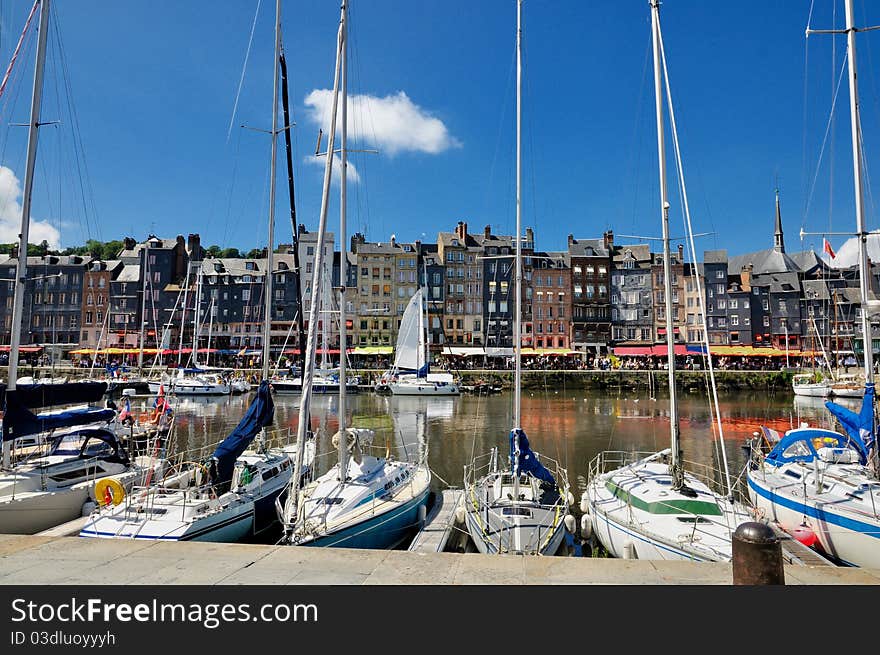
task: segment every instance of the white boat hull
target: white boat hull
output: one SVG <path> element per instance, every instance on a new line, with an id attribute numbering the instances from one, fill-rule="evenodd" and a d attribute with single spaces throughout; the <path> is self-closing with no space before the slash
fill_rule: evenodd
<path id="1" fill-rule="evenodd" d="M 862 507 L 854 507 L 853 497 L 828 492 L 804 496 L 804 482 L 793 482 L 791 477 L 770 472 L 765 473 L 757 469 L 748 472 L 748 491 L 750 499 L 762 517 L 777 522 L 785 531 L 792 532 L 805 527 L 814 533 L 822 550 L 828 555 L 847 565 L 871 568 L 880 568 L 880 491 L 880 485 L 874 484 L 875 508 L 872 514 L 870 496 L 861 503 Z M 808 489 L 811 485 L 809 479 L 804 478 Z"/>

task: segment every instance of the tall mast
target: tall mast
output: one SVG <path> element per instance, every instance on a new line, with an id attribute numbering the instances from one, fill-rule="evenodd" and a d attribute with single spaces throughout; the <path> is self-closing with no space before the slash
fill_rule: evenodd
<path id="1" fill-rule="evenodd" d="M 347 199 L 346 195 L 347 179 L 347 12 L 347 0 L 343 0 L 342 7 L 341 44 L 341 60 L 340 64 L 342 93 L 341 106 L 341 137 L 340 146 L 341 172 L 340 195 L 340 281 L 338 306 L 340 314 L 339 327 L 339 406 L 338 410 L 339 424 L 338 457 L 340 480 L 344 483 L 347 477 L 346 396 L 346 356 L 347 336 L 345 316 L 346 264 L 346 223 Z M 328 149 L 328 158 L 332 158 L 333 152 Z M 327 314 L 322 325 L 326 326 Z M 327 347 L 326 341 L 324 347 L 326 353 Z M 323 249 L 323 241 L 319 246 Z"/>
<path id="2" fill-rule="evenodd" d="M 297 518 L 298 487 L 302 472 L 304 449 L 309 425 L 309 409 L 314 373 L 319 305 L 315 291 L 320 289 L 324 252 L 323 246 L 316 249 L 312 279 L 313 296 L 310 308 L 307 337 L 305 365 L 302 388 L 302 395 L 299 410 L 297 432 L 297 450 L 293 476 L 284 511 L 283 521 L 288 535 Z M 318 244 L 323 244 L 326 226 L 335 139 L 337 110 L 340 78 L 340 62 L 345 34 L 344 30 L 346 14 L 343 4 L 337 39 L 337 48 L 333 95 L 330 116 L 330 124 L 317 237 Z"/>
<path id="3" fill-rule="evenodd" d="M 517 31 L 516 35 L 517 73 L 516 128 L 516 236 L 515 307 L 514 333 L 515 363 L 514 424 L 514 447 L 512 471 L 514 482 L 514 497 L 519 499 L 519 455 L 520 451 L 519 434 L 521 427 L 521 332 L 522 310 L 522 242 L 521 213 L 521 101 L 522 56 L 521 52 L 522 38 L 522 0 L 517 0 Z M 516 531 L 517 537 L 520 531 Z"/>
<path id="4" fill-rule="evenodd" d="M 270 181 L 267 257 L 265 276 L 265 284 L 262 375 L 263 380 L 269 380 L 269 371 L 271 332 L 272 293 L 274 236 L 274 219 L 275 205 L 277 138 L 278 108 L 278 92 L 279 63 L 281 48 L 281 0 L 276 0 L 275 41 L 273 64 L 273 97 L 271 139 Z"/>
<path id="5" fill-rule="evenodd" d="M 23 191 L 21 228 L 13 304 L 12 326 L 7 381 L 7 391 L 14 391 L 16 387 L 26 279 L 29 227 L 34 174 L 40 121 L 40 115 L 50 4 L 49 0 L 42 0 L 38 30 L 38 39 L 30 115 L 25 180 Z M 3 467 L 9 467 L 11 454 L 11 442 L 3 442 Z"/>
<path id="6" fill-rule="evenodd" d="M 305 335 L 303 327 L 303 309 L 299 252 L 299 228 L 296 216 L 292 156 L 291 133 L 292 125 L 290 117 L 287 87 L 287 73 L 286 62 L 282 46 L 279 60 L 281 76 L 281 87 L 282 107 L 284 115 L 284 130 L 286 149 L 286 156 L 290 213 L 293 241 L 293 258 L 295 274 L 294 279 L 294 290 L 297 302 L 297 309 L 295 320 L 297 331 L 297 343 L 300 353 L 299 361 L 300 377 L 301 382 L 304 373 L 305 349 Z"/>
<path id="7" fill-rule="evenodd" d="M 873 343 L 868 306 L 868 288 L 871 275 L 867 253 L 867 242 L 868 232 L 865 225 L 863 192 L 860 118 L 856 69 L 856 53 L 854 15 L 852 0 L 846 0 L 846 9 L 848 64 L 850 100 L 851 126 L 856 215 L 859 256 L 861 317 L 863 341 L 865 378 L 866 384 L 874 384 Z M 878 452 L 876 444 L 871 450 L 875 475 L 878 470 Z M 872 435 L 876 442 L 876 427 L 872 420 Z"/>
<path id="8" fill-rule="evenodd" d="M 652 11 L 652 35 L 655 87 L 655 98 L 658 150 L 661 217 L 662 223 L 664 287 L 666 333 L 669 389 L 670 397 L 670 431 L 672 459 L 670 469 L 674 489 L 679 490 L 683 485 L 683 470 L 681 466 L 680 435 L 678 407 L 675 384 L 674 324 L 673 317 L 674 307 L 672 301 L 670 250 L 669 237 L 669 208 L 665 160 L 662 78 L 660 55 L 660 37 L 659 0 L 650 0 Z"/>
<path id="9" fill-rule="evenodd" d="M 146 322 L 146 306 L 147 284 L 149 277 L 149 239 L 147 239 L 145 247 L 143 250 L 145 260 L 144 267 L 144 271 L 141 282 L 142 289 L 141 291 L 142 299 L 139 332 L 138 375 L 141 378 L 143 374 L 144 329 Z"/>
<path id="10" fill-rule="evenodd" d="M 199 271 L 196 278 L 196 284 L 197 290 L 195 299 L 194 314 L 193 344 L 192 357 L 193 368 L 198 368 L 198 347 L 200 328 L 200 313 L 202 298 L 202 270 L 200 261 L 199 267 Z"/>

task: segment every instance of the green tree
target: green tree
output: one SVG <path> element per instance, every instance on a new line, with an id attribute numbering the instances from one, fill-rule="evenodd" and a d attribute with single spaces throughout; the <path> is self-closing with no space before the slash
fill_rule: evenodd
<path id="1" fill-rule="evenodd" d="M 222 250 L 219 256 L 222 258 L 235 258 L 237 259 L 242 257 L 240 251 L 236 248 L 227 248 Z"/>
<path id="2" fill-rule="evenodd" d="M 261 249 L 255 248 L 249 251 L 245 257 L 249 259 L 257 259 L 261 258 L 266 257 L 266 249 L 264 248 Z"/>

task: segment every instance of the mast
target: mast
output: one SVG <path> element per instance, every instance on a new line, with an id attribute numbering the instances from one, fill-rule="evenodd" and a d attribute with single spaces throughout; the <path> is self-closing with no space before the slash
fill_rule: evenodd
<path id="1" fill-rule="evenodd" d="M 347 366 L 346 357 L 347 336 L 345 316 L 345 299 L 347 264 L 345 241 L 346 237 L 346 222 L 347 200 L 346 194 L 347 180 L 347 12 L 347 0 L 343 0 L 342 6 L 341 43 L 341 58 L 340 67 L 342 94 L 341 105 L 341 130 L 340 153 L 341 164 L 340 199 L 340 242 L 341 246 L 339 299 L 338 304 L 340 314 L 339 327 L 339 406 L 338 410 L 339 430 L 338 451 L 339 479 L 343 484 L 347 478 L 346 393 L 346 370 Z M 333 151 L 328 148 L 327 158 L 333 158 Z M 322 325 L 326 328 L 326 315 Z M 325 340 L 324 350 L 326 354 L 327 345 Z M 323 249 L 323 239 L 319 245 Z"/>
<path id="2" fill-rule="evenodd" d="M 143 373 L 144 329 L 146 322 L 146 306 L 147 284 L 149 277 L 149 239 L 147 239 L 145 247 L 143 250 L 145 259 L 144 274 L 141 281 L 142 291 L 141 289 L 142 301 L 140 318 L 139 335 L 138 372 L 138 376 L 142 377 Z"/>
<path id="3" fill-rule="evenodd" d="M 23 191 L 21 226 L 13 304 L 12 326 L 7 381 L 7 391 L 14 391 L 16 387 L 26 279 L 27 279 L 27 263 L 29 228 L 34 173 L 37 149 L 44 71 L 50 4 L 49 0 L 42 0 L 38 30 L 38 39 L 30 115 L 25 180 Z M 3 465 L 5 469 L 10 466 L 11 452 L 11 442 L 3 441 Z"/>
<path id="4" fill-rule="evenodd" d="M 267 257 L 264 286 L 265 290 L 263 340 L 262 380 L 269 380 L 269 362 L 270 358 L 272 293 L 274 234 L 274 217 L 275 205 L 277 138 L 278 108 L 279 87 L 278 82 L 278 74 L 281 46 L 281 0 L 276 0 L 275 33 L 275 40 L 273 64 L 273 97 L 271 139 L 270 183 L 267 252 Z"/>
<path id="5" fill-rule="evenodd" d="M 519 433 L 521 426 L 521 337 L 522 305 L 522 244 L 521 211 L 521 123 L 522 106 L 521 99 L 522 65 L 521 43 L 522 39 L 522 0 L 517 0 L 517 31 L 516 35 L 517 73 L 516 128 L 516 229 L 515 310 L 514 331 L 515 365 L 514 418 L 513 424 L 514 434 L 514 448 L 512 469 L 514 484 L 514 497 L 519 499 L 519 456 L 520 452 Z"/>
<path id="6" fill-rule="evenodd" d="M 299 230 L 296 215 L 292 157 L 291 132 L 292 126 L 289 111 L 286 62 L 282 46 L 280 57 L 282 104 L 284 116 L 284 130 L 286 149 L 286 158 L 288 178 L 288 186 L 292 235 L 294 269 L 296 273 L 294 280 L 294 291 L 297 301 L 297 310 L 295 318 L 298 338 L 297 343 L 300 353 L 299 361 L 300 377 L 301 382 L 304 374 L 305 350 L 305 337 L 303 322 L 300 261 L 299 256 Z"/>
<path id="7" fill-rule="evenodd" d="M 867 242 L 868 232 L 865 225 L 863 192 L 861 138 L 856 68 L 856 49 L 855 38 L 857 29 L 854 24 L 853 0 L 846 0 L 846 20 L 851 128 L 855 198 L 859 260 L 859 280 L 864 358 L 865 381 L 867 385 L 874 385 L 873 344 L 868 307 L 868 289 L 870 273 L 867 252 Z M 878 454 L 876 444 L 872 447 L 873 468 L 876 474 L 878 467 Z M 872 435 L 876 442 L 876 427 L 872 418 Z"/>
<path id="8" fill-rule="evenodd" d="M 199 271 L 196 280 L 197 291 L 195 300 L 194 313 L 193 345 L 192 358 L 193 368 L 198 368 L 198 345 L 200 329 L 200 313 L 202 298 L 202 273 L 201 262 L 199 262 Z"/>
<path id="9" fill-rule="evenodd" d="M 309 426 L 309 409 L 314 371 L 317 336 L 317 322 L 319 307 L 314 290 L 320 289 L 324 250 L 321 246 L 316 251 L 312 279 L 313 299 L 310 306 L 307 339 L 307 356 L 305 363 L 297 430 L 297 449 L 294 470 L 284 512 L 283 521 L 288 537 L 297 517 L 298 491 L 299 481 L 302 474 L 304 447 Z M 338 33 L 333 95 L 330 116 L 330 130 L 326 158 L 317 238 L 319 244 L 323 244 L 326 227 L 336 128 L 336 122 L 340 77 L 340 60 L 344 44 L 346 11 L 343 3 Z"/>
<path id="10" fill-rule="evenodd" d="M 655 100 L 658 148 L 660 199 L 662 227 L 665 313 L 669 392 L 670 396 L 670 431 L 672 459 L 670 465 L 673 489 L 680 490 L 684 483 L 681 462 L 680 437 L 678 406 L 675 385 L 675 369 L 673 305 L 672 301 L 669 223 L 669 208 L 665 160 L 662 78 L 660 56 L 660 37 L 659 0 L 650 0 L 652 11 L 652 35 L 655 87 Z"/>

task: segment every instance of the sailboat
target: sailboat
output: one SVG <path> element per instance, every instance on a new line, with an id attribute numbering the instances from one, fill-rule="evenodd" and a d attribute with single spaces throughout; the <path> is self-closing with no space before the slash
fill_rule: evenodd
<path id="1" fill-rule="evenodd" d="M 566 470 L 551 458 L 542 458 L 532 450 L 521 423 L 522 343 L 522 280 L 523 276 L 521 210 L 521 80 L 522 0 L 517 0 L 517 137 L 516 188 L 516 269 L 514 335 L 515 355 L 515 382 L 513 426 L 509 434 L 510 454 L 506 465 L 499 466 L 499 451 L 494 447 L 488 455 L 477 456 L 464 470 L 465 513 L 467 529 L 478 551 L 487 554 L 555 555 L 563 542 L 566 530 L 566 518 L 569 505 L 572 501 Z"/>
<path id="2" fill-rule="evenodd" d="M 262 381 L 247 411 L 239 423 L 217 447 L 207 462 L 184 470 L 179 469 L 155 486 L 136 490 L 109 512 L 97 512 L 80 532 L 80 536 L 174 540 L 235 541 L 247 536 L 258 535 L 277 525 L 278 507 L 288 491 L 296 463 L 300 466 L 297 481 L 301 483 L 309 479 L 315 452 L 314 440 L 305 438 L 277 447 L 269 447 L 265 429 L 274 422 L 274 410 L 269 375 L 274 226 L 276 149 L 277 145 L 278 66 L 281 40 L 281 0 L 276 0 L 275 43 L 275 58 L 270 179 L 269 219 L 263 333 L 263 360 Z"/>
<path id="3" fill-rule="evenodd" d="M 656 119 L 658 133 L 663 251 L 668 379 L 670 398 L 670 447 L 648 455 L 609 451 L 601 452 L 590 462 L 587 486 L 582 497 L 582 525 L 594 533 L 607 551 L 615 557 L 660 560 L 730 561 L 732 557 L 732 534 L 741 523 L 752 520 L 748 508 L 733 499 L 732 491 L 725 495 L 715 492 L 709 484 L 683 468 L 678 409 L 675 385 L 675 369 L 672 279 L 669 237 L 669 207 L 666 184 L 663 111 L 663 74 L 666 69 L 660 30 L 659 0 L 651 0 Z M 673 116 L 672 129 L 676 135 Z"/>
<path id="4" fill-rule="evenodd" d="M 297 485 L 301 467 L 298 459 L 287 501 L 281 512 L 281 520 L 285 527 L 284 544 L 305 546 L 386 549 L 404 541 L 417 526 L 428 499 L 432 475 L 423 457 L 414 463 L 393 458 L 388 448 L 382 455 L 373 454 L 371 447 L 375 435 L 372 430 L 348 426 L 346 419 L 346 360 L 340 357 L 339 430 L 331 439 L 337 450 L 337 463 L 322 475 L 299 490 Z M 317 242 L 323 244 L 334 153 L 337 107 L 341 106 L 341 126 L 340 243 L 346 243 L 346 233 L 347 39 L 348 2 L 343 0 L 338 33 L 333 95 Z M 318 303 L 313 301 L 310 311 L 302 394 L 299 411 L 298 439 L 303 441 L 308 427 L 316 356 Z M 321 298 L 323 248 L 317 248 L 312 285 L 314 298 Z M 340 353 L 346 350 L 346 322 L 340 319 Z M 345 308 L 343 275 L 343 285 L 339 293 L 339 308 Z"/>
<path id="5" fill-rule="evenodd" d="M 402 396 L 454 396 L 460 394 L 459 386 L 450 373 L 431 373 L 429 367 L 425 323 L 426 309 L 423 305 L 424 293 L 423 288 L 419 288 L 409 301 L 402 318 L 399 330 L 394 364 L 378 383 L 386 385 L 391 394 Z"/>
<path id="6" fill-rule="evenodd" d="M 861 409 L 858 414 L 834 402 L 825 401 L 826 408 L 841 422 L 844 432 L 808 427 L 789 430 L 782 435 L 764 426 L 753 442 L 747 476 L 748 496 L 764 517 L 777 523 L 788 532 L 802 535 L 844 565 L 880 568 L 880 482 L 877 465 L 874 373 L 870 314 L 877 301 L 869 298 L 868 290 L 871 277 L 867 254 L 862 175 L 861 133 L 857 87 L 854 15 L 852 0 L 846 0 L 847 43 L 856 220 L 859 254 L 859 279 L 865 384 Z"/>
<path id="7" fill-rule="evenodd" d="M 108 389 L 105 382 L 47 383 L 24 384 L 17 376 L 28 260 L 27 253 L 33 187 L 50 8 L 50 0 L 41 0 L 38 39 L 31 105 L 18 260 L 14 290 L 12 328 L 2 430 L 2 468 L 0 472 L 0 530 L 9 533 L 34 533 L 80 517 L 100 497 L 95 488 L 112 476 L 114 488 L 125 490 L 142 477 L 163 466 L 162 454 L 131 457 L 112 424 L 117 415 L 114 409 L 94 406 Z M 59 408 L 36 414 L 30 410 L 45 407 Z M 34 446 L 20 449 L 23 440 L 31 440 Z"/>

